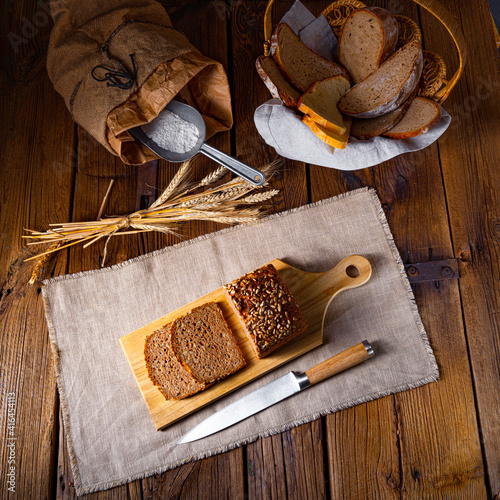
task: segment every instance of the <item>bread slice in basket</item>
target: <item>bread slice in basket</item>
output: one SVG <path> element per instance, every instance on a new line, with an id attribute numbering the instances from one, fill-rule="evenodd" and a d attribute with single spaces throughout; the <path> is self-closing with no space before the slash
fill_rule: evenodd
<path id="1" fill-rule="evenodd" d="M 383 63 L 379 68 L 362 81 L 351 88 L 339 101 L 338 108 L 343 113 L 358 118 L 372 118 L 386 114 L 398 108 L 410 96 L 417 86 L 421 76 L 423 65 L 423 55 L 421 45 L 417 42 L 413 42 L 404 46 Z"/>
<path id="2" fill-rule="evenodd" d="M 276 28 L 271 39 L 271 51 L 273 57 L 286 79 L 297 89 L 304 92 L 315 82 L 339 75 L 343 75 L 350 81 L 350 76 L 346 70 L 340 66 L 320 56 L 306 46 L 286 23 L 280 23 Z"/>
<path id="3" fill-rule="evenodd" d="M 407 112 L 397 125 L 382 135 L 395 139 L 406 139 L 422 135 L 439 123 L 442 114 L 440 106 L 436 102 L 424 97 L 418 96 L 413 101 Z"/>
<path id="4" fill-rule="evenodd" d="M 345 117 L 346 131 L 342 134 L 338 134 L 327 129 L 321 125 L 317 123 L 311 118 L 307 115 L 303 115 L 302 121 L 310 128 L 312 132 L 324 142 L 337 149 L 344 149 L 347 145 L 349 138 L 352 119 L 351 117 Z"/>
<path id="5" fill-rule="evenodd" d="M 387 10 L 379 7 L 369 7 L 355 10 L 348 16 L 343 25 L 339 45 L 339 62 L 349 71 L 354 83 L 358 83 L 374 72 L 393 50 L 398 39 L 398 23 L 394 16 Z"/>
<path id="6" fill-rule="evenodd" d="M 338 100 L 350 89 L 350 81 L 341 75 L 338 75 L 318 82 L 313 83 L 309 89 L 301 96 L 298 102 L 298 110 L 310 116 L 317 124 L 336 134 L 344 134 L 347 130 L 342 116 L 337 107 Z"/>
<path id="7" fill-rule="evenodd" d="M 395 110 L 375 118 L 368 119 L 354 118 L 352 122 L 351 135 L 356 138 L 362 140 L 367 140 L 377 136 L 379 136 L 391 129 L 399 123 L 405 115 L 417 94 L 419 88 L 416 88 L 410 97 L 399 107 Z"/>
<path id="8" fill-rule="evenodd" d="M 270 56 L 260 56 L 256 62 L 256 68 L 259 75 L 268 89 L 274 97 L 279 99 L 291 108 L 296 108 L 300 97 L 300 93 L 293 87 L 283 75 L 273 58 Z"/>

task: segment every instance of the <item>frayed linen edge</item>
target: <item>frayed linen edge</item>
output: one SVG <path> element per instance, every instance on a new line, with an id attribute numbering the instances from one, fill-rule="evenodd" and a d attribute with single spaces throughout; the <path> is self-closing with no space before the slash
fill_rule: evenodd
<path id="1" fill-rule="evenodd" d="M 54 361 L 56 379 L 59 395 L 65 435 L 67 443 L 71 468 L 75 487 L 77 493 L 83 491 L 81 484 L 80 474 L 73 445 L 72 438 L 70 421 L 65 390 L 64 386 L 61 366 L 59 352 L 57 345 L 56 333 L 54 328 L 50 311 L 49 300 L 47 296 L 45 287 L 42 287 L 42 297 L 45 310 L 46 318 L 48 329 L 50 344 Z"/>
<path id="2" fill-rule="evenodd" d="M 420 336 L 430 357 L 432 371 L 431 375 L 419 381 L 376 393 L 326 409 L 282 425 L 251 436 L 242 440 L 194 455 L 185 459 L 126 478 L 98 484 L 86 489 L 82 485 L 79 470 L 73 446 L 66 396 L 64 387 L 55 331 L 50 313 L 50 308 L 46 291 L 46 286 L 42 287 L 42 295 L 45 309 L 51 347 L 54 357 L 55 370 L 61 405 L 65 433 L 67 441 L 70 461 L 76 493 L 80 495 L 101 491 L 167 471 L 182 465 L 228 451 L 253 442 L 259 439 L 283 432 L 326 415 L 395 393 L 421 386 L 439 380 L 439 370 L 423 324 L 421 320 L 413 293 L 405 272 L 404 265 L 396 246 L 386 217 L 375 189 L 368 187 L 364 187 L 343 193 L 336 196 L 267 216 L 251 225 L 264 223 L 270 220 L 321 205 L 335 202 L 346 197 L 368 192 L 375 206 L 379 220 L 384 230 L 389 248 L 398 266 L 409 301 L 411 310 Z M 246 226 L 238 225 L 200 236 L 123 262 L 106 268 L 80 272 L 61 276 L 42 281 L 44 285 L 62 280 L 79 278 L 96 273 L 106 272 L 192 244 L 202 240 L 213 238 L 219 234 L 237 230 Z"/>
<path id="3" fill-rule="evenodd" d="M 374 189 L 370 189 L 370 193 L 381 224 L 386 236 L 387 244 L 399 268 L 403 286 L 406 292 L 408 298 L 411 311 L 420 337 L 429 356 L 429 360 L 436 380 L 439 379 L 439 369 L 423 323 L 420 316 L 414 295 L 405 270 L 404 264 L 397 248 L 386 217 L 381 204 L 379 197 Z"/>
<path id="4" fill-rule="evenodd" d="M 94 274 L 112 271 L 168 252 L 205 240 L 210 239 L 225 233 L 239 230 L 246 227 L 265 223 L 271 220 L 285 216 L 297 212 L 325 204 L 332 203 L 349 196 L 355 195 L 370 191 L 374 191 L 376 199 L 377 197 L 374 188 L 364 187 L 342 193 L 333 197 L 322 200 L 291 209 L 266 216 L 261 219 L 249 224 L 241 224 L 222 229 L 193 238 L 189 240 L 180 242 L 146 254 L 104 268 L 78 272 L 55 277 L 41 281 L 45 285 L 51 284 L 60 281 L 80 278 Z"/>
<path id="5" fill-rule="evenodd" d="M 42 294 L 51 348 L 54 358 L 55 371 L 60 401 L 65 434 L 67 442 L 71 469 L 76 493 L 80 495 L 104 490 L 169 470 L 183 464 L 229 450 L 258 439 L 261 435 L 255 435 L 244 442 L 228 445 L 219 450 L 214 450 L 193 456 L 181 461 L 128 478 L 102 483 L 90 488 L 83 488 L 78 465 L 73 445 L 69 414 L 55 330 L 52 319 L 48 295 L 46 286 L 42 286 Z M 75 279 L 102 272 L 107 272 L 189 245 L 197 242 L 215 237 L 219 234 L 238 230 L 245 227 L 245 225 L 236 225 L 210 233 L 157 250 L 144 255 L 133 258 L 106 268 L 79 272 L 56 277 L 42 281 L 44 285 L 70 279 Z M 258 224 L 296 212 L 317 206 L 334 202 L 343 198 L 374 190 L 368 186 L 336 195 L 336 196 L 267 216 L 252 224 Z"/>
<path id="6" fill-rule="evenodd" d="M 316 420 L 324 416 L 387 396 L 403 391 L 420 387 L 429 383 L 438 381 L 434 373 L 433 374 L 418 381 L 402 385 L 383 391 L 379 391 L 375 393 L 336 405 L 303 417 L 253 435 L 241 440 L 237 441 L 193 455 L 185 459 L 174 462 L 130 477 L 98 484 L 88 488 L 82 488 L 80 482 L 75 482 L 76 491 L 78 495 L 93 493 L 122 485 L 168 471 L 191 462 L 200 460 L 236 449 L 242 446 L 252 443 L 261 438 L 264 438 L 284 432 L 296 427 Z"/>

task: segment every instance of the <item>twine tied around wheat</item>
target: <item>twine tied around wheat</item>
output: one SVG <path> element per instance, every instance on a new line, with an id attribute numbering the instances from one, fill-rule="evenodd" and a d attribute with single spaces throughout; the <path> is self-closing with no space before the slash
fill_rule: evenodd
<path id="1" fill-rule="evenodd" d="M 183 163 L 167 187 L 150 207 L 127 215 L 108 217 L 101 217 L 113 183 L 109 186 L 100 209 L 97 219 L 93 221 L 58 223 L 50 224 L 50 229 L 43 231 L 27 230 L 30 234 L 22 237 L 32 240 L 27 245 L 51 244 L 47 250 L 25 260 L 38 259 L 29 284 L 35 283 L 50 254 L 82 242 L 85 249 L 105 237 L 102 265 L 106 262 L 109 241 L 114 236 L 156 231 L 177 236 L 180 224 L 192 220 L 212 221 L 223 224 L 245 224 L 254 223 L 266 213 L 265 208 L 262 204 L 277 195 L 280 191 L 269 187 L 269 181 L 281 165 L 282 159 L 277 159 L 263 167 L 261 171 L 266 175 L 266 183 L 262 186 L 256 186 L 238 177 L 219 185 L 213 185 L 229 172 L 222 165 L 198 182 L 190 182 L 189 175 L 192 171 L 190 161 Z"/>

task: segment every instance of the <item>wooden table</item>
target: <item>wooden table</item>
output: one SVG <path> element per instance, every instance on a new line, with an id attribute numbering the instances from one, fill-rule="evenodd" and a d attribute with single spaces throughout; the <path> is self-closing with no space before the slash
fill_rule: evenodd
<path id="1" fill-rule="evenodd" d="M 427 149 L 398 157 L 376 167 L 353 172 L 343 172 L 292 161 L 271 183 L 282 191 L 272 204 L 272 211 L 279 212 L 364 186 L 376 187 L 404 262 L 414 264 L 457 258 L 460 278 L 417 282 L 412 285 L 420 312 L 441 370 L 441 381 L 341 411 L 285 432 L 150 478 L 92 496 L 98 498 L 326 498 L 500 498 L 500 99 L 500 68 L 487 1 L 442 0 L 457 17 L 468 42 L 470 55 L 466 71 L 444 105 L 454 118 L 445 136 Z M 44 68 L 51 23 L 44 5 L 29 0 L 2 3 L 2 54 L 0 198 L 0 367 L 0 436 L 7 437 L 7 394 L 16 393 L 16 498 L 75 497 L 39 284 L 28 286 L 33 265 L 23 261 L 33 253 L 22 242 L 23 228 L 45 229 L 50 222 L 94 220 L 111 178 L 116 180 L 108 204 L 107 213 L 128 213 L 149 199 L 137 169 L 122 164 L 73 122 L 61 98 L 54 90 Z M 274 158 L 274 152 L 261 141 L 253 124 L 253 110 L 270 96 L 254 70 L 254 60 L 262 53 L 264 1 L 217 0 L 201 1 L 164 1 L 174 23 L 206 54 L 224 63 L 232 85 L 235 125 L 230 132 L 217 135 L 210 143 L 258 167 Z M 425 47 L 444 55 L 451 69 L 457 64 L 452 40 L 433 17 L 409 2 L 376 1 L 379 5 L 417 20 L 423 29 Z M 104 245 L 96 245 L 84 250 L 79 245 L 62 252 L 45 267 L 44 277 L 99 268 Z M 117 238 L 109 245 L 110 265 L 179 241 L 176 237 L 150 234 Z M 163 188 L 175 172 L 176 166 L 161 161 L 152 182 Z M 193 223 L 186 227 L 184 239 L 219 229 L 216 224 Z M 292 2 L 278 0 L 273 17 L 278 20 Z M 0 446 L 0 470 L 6 470 L 10 449 Z M 211 167 L 210 160 L 198 160 L 195 176 L 199 177 Z M 0 474 L 0 497 L 9 499 L 5 473 Z M 307 1 L 313 13 L 319 13 L 329 1 Z"/>

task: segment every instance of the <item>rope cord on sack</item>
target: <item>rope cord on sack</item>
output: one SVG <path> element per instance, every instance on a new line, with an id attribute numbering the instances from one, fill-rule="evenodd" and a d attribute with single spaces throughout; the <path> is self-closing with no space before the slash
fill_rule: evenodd
<path id="1" fill-rule="evenodd" d="M 128 90 L 133 86 L 134 80 L 136 76 L 136 68 L 133 54 L 129 54 L 132 63 L 133 73 L 131 74 L 125 71 L 120 71 L 108 68 L 102 65 L 98 65 L 93 68 L 91 72 L 91 76 L 97 81 L 103 82 L 106 81 L 108 87 L 115 87 L 124 90 Z M 100 78 L 93 73 L 99 69 L 106 71 L 104 78 Z"/>

